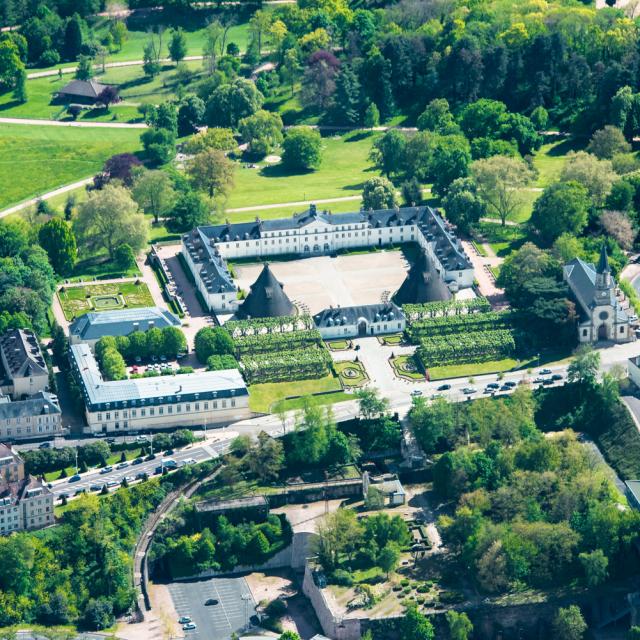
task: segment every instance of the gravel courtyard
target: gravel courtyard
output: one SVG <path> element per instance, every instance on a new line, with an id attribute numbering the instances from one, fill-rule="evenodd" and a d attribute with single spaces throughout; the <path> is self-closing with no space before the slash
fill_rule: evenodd
<path id="1" fill-rule="evenodd" d="M 284 285 L 285 292 L 292 301 L 298 305 L 305 305 L 313 315 L 330 306 L 353 306 L 378 303 L 384 291 L 391 295 L 399 288 L 405 277 L 409 266 L 400 250 L 391 250 L 364 254 L 313 257 L 292 261 L 270 262 L 271 269 L 280 282 Z M 257 278 L 262 268 L 262 263 L 234 264 L 235 280 L 239 287 L 248 293 L 250 286 Z"/>

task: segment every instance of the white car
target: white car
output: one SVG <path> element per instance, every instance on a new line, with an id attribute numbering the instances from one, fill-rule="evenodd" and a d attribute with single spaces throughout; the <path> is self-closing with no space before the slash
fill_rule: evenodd
<path id="1" fill-rule="evenodd" d="M 184 624 L 182 628 L 184 630 L 195 630 L 197 629 L 197 625 L 195 623 L 191 622 Z"/>
<path id="2" fill-rule="evenodd" d="M 181 617 L 180 617 L 178 621 L 181 624 L 186 624 L 191 622 L 191 617 L 186 615 Z"/>

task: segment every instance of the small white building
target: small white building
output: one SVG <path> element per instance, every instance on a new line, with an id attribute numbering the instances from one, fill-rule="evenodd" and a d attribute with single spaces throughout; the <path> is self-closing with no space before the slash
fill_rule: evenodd
<path id="1" fill-rule="evenodd" d="M 338 214 L 317 211 L 315 205 L 311 205 L 308 211 L 286 219 L 264 220 L 257 218 L 254 222 L 236 223 L 198 227 L 182 237 L 182 254 L 209 309 L 214 312 L 233 313 L 238 306 L 236 286 L 225 261 L 236 258 L 266 258 L 288 255 L 304 257 L 332 254 L 340 250 L 417 243 L 424 250 L 437 276 L 443 280 L 451 292 L 472 286 L 474 279 L 473 267 L 460 242 L 440 215 L 429 207 L 418 207 Z"/>
<path id="2" fill-rule="evenodd" d="M 323 339 L 327 340 L 336 339 L 361 337 L 402 332 L 406 326 L 406 317 L 400 308 L 394 304 L 389 302 L 379 304 L 348 307 L 332 307 L 324 310 L 314 316 L 314 321 Z"/>
<path id="3" fill-rule="evenodd" d="M 0 391 L 10 395 L 14 399 L 20 399 L 24 397 L 33 395 L 48 388 L 49 378 L 48 370 L 35 333 L 29 329 L 14 329 L 4 334 L 0 339 L 0 359 L 5 377 L 0 386 Z"/>
<path id="4" fill-rule="evenodd" d="M 250 417 L 248 389 L 238 369 L 215 371 L 201 371 L 193 373 L 110 381 L 104 381 L 95 357 L 87 344 L 77 344 L 70 347 L 72 370 L 83 395 L 87 425 L 85 432 L 89 434 L 106 433 L 123 433 L 142 430 L 200 426 L 217 426 Z"/>
<path id="5" fill-rule="evenodd" d="M 384 474 L 380 476 L 371 477 L 365 470 L 362 477 L 363 487 L 363 496 L 366 500 L 369 495 L 369 490 L 373 488 L 380 492 L 386 505 L 391 506 L 399 506 L 405 504 L 406 498 L 406 493 L 397 475 L 393 474 Z"/>

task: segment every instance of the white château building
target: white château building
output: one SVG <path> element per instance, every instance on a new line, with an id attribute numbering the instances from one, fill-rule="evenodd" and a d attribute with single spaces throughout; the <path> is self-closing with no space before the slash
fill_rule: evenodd
<path id="1" fill-rule="evenodd" d="M 429 207 L 416 207 L 338 214 L 317 211 L 315 205 L 311 205 L 308 211 L 286 219 L 264 220 L 198 227 L 182 237 L 182 254 L 194 278 L 196 286 L 211 311 L 232 314 L 238 309 L 237 287 L 225 261 L 235 258 L 266 258 L 287 255 L 306 257 L 330 254 L 346 249 L 387 246 L 415 242 L 423 249 L 438 275 L 452 292 L 472 286 L 474 279 L 473 268 L 458 239 L 438 213 Z"/>

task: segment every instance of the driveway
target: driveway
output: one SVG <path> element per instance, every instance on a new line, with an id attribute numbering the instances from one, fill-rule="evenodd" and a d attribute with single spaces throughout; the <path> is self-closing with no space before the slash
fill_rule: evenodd
<path id="1" fill-rule="evenodd" d="M 185 631 L 185 637 L 189 640 L 229 640 L 231 634 L 240 632 L 248 623 L 250 617 L 254 615 L 256 603 L 244 577 L 234 577 L 230 578 L 213 578 L 194 581 L 169 583 L 168 588 L 179 616 L 189 616 L 197 626 L 197 630 Z M 218 605 L 205 606 L 205 601 L 210 598 L 218 600 Z"/>

